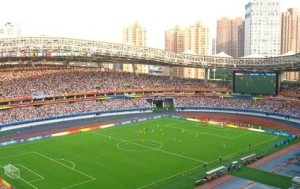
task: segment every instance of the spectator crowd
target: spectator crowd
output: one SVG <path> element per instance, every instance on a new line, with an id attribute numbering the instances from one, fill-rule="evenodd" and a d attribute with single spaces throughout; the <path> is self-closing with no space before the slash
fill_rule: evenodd
<path id="1" fill-rule="evenodd" d="M 129 89 L 139 89 L 162 88 L 230 88 L 230 81 L 208 81 L 196 79 L 171 78 L 168 76 L 161 76 L 145 74 L 137 74 L 119 71 L 104 71 L 99 68 L 73 67 L 49 65 L 37 65 L 34 67 L 26 65 L 20 66 L 6 66 L 8 65 L 0 67 L 0 93 L 2 93 L 2 97 L 8 98 L 26 96 L 56 96 L 68 93 L 82 92 L 98 90 L 99 92 L 103 91 Z"/>
<path id="2" fill-rule="evenodd" d="M 144 74 L 139 74 L 117 71 L 105 71 L 99 68 L 72 67 L 53 65 L 5 65 L 0 67 L 0 91 L 2 98 L 10 98 L 15 97 L 40 95 L 45 96 L 56 96 L 68 93 L 92 91 L 96 90 L 103 91 L 130 89 L 171 88 L 220 88 L 227 89 L 231 87 L 230 81 L 213 81 L 193 79 L 173 78 L 166 76 L 159 76 Z M 104 111 L 121 109 L 146 108 L 150 108 L 150 104 L 144 99 L 115 99 L 111 100 L 107 100 L 95 101 L 96 100 L 67 103 L 61 103 L 49 105 L 33 106 L 4 110 L 0 111 L 0 124 L 2 124 L 55 116 L 87 112 Z M 273 112 L 290 115 L 300 116 L 300 105 L 288 103 L 255 100 L 249 99 L 232 98 L 190 97 L 179 97 L 175 99 L 175 107 L 206 107 L 229 108 L 248 110 L 257 110 L 269 112 Z M 299 90 L 298 84 L 288 87 L 284 89 Z"/>
<path id="3" fill-rule="evenodd" d="M 36 119 L 41 118 L 45 118 L 53 116 L 76 114 L 87 112 L 105 111 L 114 110 L 130 109 L 141 108 L 150 108 L 150 104 L 144 99 L 111 99 L 113 100 L 93 101 L 86 101 L 70 103 L 62 103 L 49 105 L 35 106 L 30 106 L 26 107 L 9 109 L 0 111 L 0 124 L 10 123 Z"/>
<path id="4" fill-rule="evenodd" d="M 300 105 L 296 104 L 281 102 L 274 101 L 256 100 L 245 98 L 215 98 L 205 97 L 201 98 L 195 97 L 179 97 L 181 98 L 176 98 L 175 102 L 177 107 L 198 107 L 221 108 L 229 108 L 245 110 L 254 110 L 263 111 L 271 113 L 278 113 L 296 116 L 300 116 Z"/>
<path id="5" fill-rule="evenodd" d="M 115 110 L 130 109 L 141 108 L 151 108 L 151 105 L 143 98 L 133 98 L 131 99 L 116 99 L 96 101 L 85 101 L 70 103 L 69 102 L 49 105 L 35 106 L 31 106 L 19 108 L 4 110 L 0 111 L 0 124 L 24 121 L 27 120 L 31 120 L 39 118 L 46 118 L 46 117 L 63 115 L 76 114 L 88 112 L 104 111 Z M 279 113 L 294 116 L 300 116 L 300 105 L 280 102 L 266 101 L 260 101 L 249 99 L 231 98 L 227 98 L 197 97 L 175 97 L 174 100 L 175 106 L 178 108 L 185 107 L 197 107 L 220 108 L 228 108 L 246 110 L 256 110 L 263 111 L 271 113 Z"/>

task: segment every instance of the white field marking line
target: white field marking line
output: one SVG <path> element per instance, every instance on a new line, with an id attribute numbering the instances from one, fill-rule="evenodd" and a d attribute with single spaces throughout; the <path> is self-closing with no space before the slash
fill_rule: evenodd
<path id="1" fill-rule="evenodd" d="M 43 178 L 38 178 L 40 179 L 34 179 L 27 182 L 31 183 L 45 179 Z"/>
<path id="2" fill-rule="evenodd" d="M 39 177 L 40 177 L 40 178 L 29 181 L 28 180 L 29 183 L 34 182 L 36 181 L 46 179 L 44 177 L 37 173 L 26 167 L 21 164 L 15 164 L 18 165 L 23 168 L 31 172 Z"/>
<path id="3" fill-rule="evenodd" d="M 73 187 L 87 183 L 93 181 L 97 179 L 94 179 L 96 178 L 85 181 L 75 184 L 64 187 L 62 189 L 72 188 Z"/>
<path id="4" fill-rule="evenodd" d="M 252 146 L 251 149 L 253 147 L 260 146 L 260 145 L 275 139 L 279 137 L 275 136 L 273 138 L 269 139 L 257 144 Z M 225 156 L 223 157 L 229 157 L 244 151 L 247 151 L 249 149 L 247 148 L 242 150 L 241 150 Z M 209 164 L 214 162 L 219 161 L 218 159 L 210 162 L 209 163 Z"/>
<path id="5" fill-rule="evenodd" d="M 166 180 L 168 180 L 174 177 L 181 175 L 185 173 L 196 169 L 202 166 L 199 166 L 192 168 L 186 171 L 179 173 L 173 175 L 157 181 L 146 185 L 142 186 L 136 189 L 142 189 L 158 183 L 162 182 Z M 274 137 L 273 138 L 262 142 L 256 145 L 253 145 L 255 146 L 253 147 L 258 146 L 262 144 L 271 140 L 273 140 L 278 137 L 276 136 Z M 248 150 L 247 149 L 243 150 L 230 154 L 226 156 L 223 157 L 231 156 L 231 155 L 239 153 L 243 151 L 244 151 Z M 218 159 L 213 161 L 212 161 L 207 164 L 210 164 L 216 161 L 220 161 Z"/>
<path id="6" fill-rule="evenodd" d="M 68 168 L 69 169 L 70 169 L 76 172 L 86 176 L 86 177 L 90 177 L 88 178 L 95 180 L 97 179 L 91 176 L 76 169 L 74 169 L 60 162 L 55 160 L 55 159 L 50 158 L 47 156 L 35 151 L 36 152 L 32 152 L 34 153 L 49 160 L 61 165 Z"/>
<path id="7" fill-rule="evenodd" d="M 134 142 L 128 141 L 114 137 L 108 136 L 109 135 L 104 135 L 99 133 L 93 132 L 90 133 L 93 134 L 105 137 L 110 137 L 116 140 L 118 140 L 124 142 L 130 143 L 138 146 L 144 147 L 150 149 L 154 151 L 159 151 L 164 153 L 169 154 L 183 158 L 191 160 L 198 162 L 204 163 L 204 161 L 196 159 L 181 155 L 174 153 L 159 149 L 157 149 L 150 147 L 140 144 Z"/>
<path id="8" fill-rule="evenodd" d="M 76 168 L 75 167 L 75 163 L 69 160 L 65 160 L 64 158 L 64 161 L 66 161 L 72 164 L 72 169 Z"/>
<path id="9" fill-rule="evenodd" d="M 218 137 L 228 139 L 234 139 L 247 134 L 254 133 L 250 131 L 243 131 L 246 133 L 242 133 L 242 134 L 231 137 L 227 137 L 218 135 L 211 134 L 209 133 L 196 131 L 188 129 L 185 129 L 186 131 L 190 131 L 187 133 L 196 134 L 204 134 Z M 181 128 L 177 127 L 171 126 L 167 124 L 168 125 L 164 125 L 167 127 L 179 129 L 183 129 L 185 128 L 179 127 Z M 218 130 L 219 131 L 222 129 Z M 260 133 L 255 133 L 258 134 Z"/>
<path id="10" fill-rule="evenodd" d="M 20 177 L 19 179 L 26 183 L 30 186 L 35 189 L 39 189 L 37 187 L 28 182 L 22 178 Z M 1 164 L 0 167 L 4 168 Z"/>
<path id="11" fill-rule="evenodd" d="M 117 148 L 121 150 L 135 152 L 144 152 L 153 151 L 149 149 L 147 150 L 148 149 L 144 150 L 131 150 L 120 147 L 120 144 L 125 142 L 120 142 L 117 144 Z M 163 146 L 164 145 L 160 142 L 159 141 L 146 139 L 145 141 L 153 141 L 158 143 L 159 144 L 161 145 L 157 148 L 155 149 L 161 149 Z"/>
<path id="12" fill-rule="evenodd" d="M 19 179 L 26 183 L 32 187 L 36 189 L 38 189 L 38 188 L 27 181 L 20 177 Z"/>
<path id="13" fill-rule="evenodd" d="M 146 185 L 142 186 L 136 189 L 140 189 L 148 187 L 152 185 L 154 185 L 158 183 L 160 183 L 166 180 L 168 180 L 172 178 L 180 175 L 185 176 L 184 174 L 188 172 L 196 169 L 202 167 L 200 166 L 196 166 L 198 167 L 194 167 L 185 171 L 175 174 L 165 178 L 159 180 Z"/>
<path id="14" fill-rule="evenodd" d="M 212 125 L 208 123 L 206 123 L 196 122 L 188 120 L 185 121 L 188 121 L 193 122 L 195 123 L 191 125 L 191 126 L 203 128 L 208 129 L 220 131 L 226 132 L 229 130 L 225 128 L 227 127 L 222 127 L 219 125 L 213 124 L 212 123 L 213 127 L 209 126 L 204 126 L 199 124 L 203 124 Z M 214 128 L 215 127 L 217 128 Z"/>
<path id="15" fill-rule="evenodd" d="M 4 146 L 0 147 L 0 149 L 4 149 L 11 148 L 19 147 L 25 145 L 30 145 L 38 143 L 41 143 L 49 141 L 49 140 L 46 139 L 51 139 L 52 142 L 52 140 L 56 140 L 60 139 L 59 140 L 64 138 L 66 137 L 77 136 L 79 135 L 74 134 L 76 135 L 68 135 L 57 137 L 46 138 L 34 141 L 27 142 L 14 144 L 12 145 Z M 80 135 L 78 136 L 85 134 L 87 133 L 80 133 Z"/>
<path id="16" fill-rule="evenodd" d="M 69 160 L 65 159 L 61 160 L 63 159 L 54 159 L 57 161 L 61 161 L 70 162 L 68 163 L 72 164 L 72 169 L 76 168 L 75 167 L 75 163 Z"/>
<path id="17" fill-rule="evenodd" d="M 176 127 L 168 125 L 163 125 L 166 127 L 172 128 L 180 130 L 184 129 L 186 132 L 193 134 L 203 134 L 212 136 L 221 138 L 230 139 L 232 138 L 230 137 L 226 137 L 218 135 L 216 135 L 204 132 L 195 131 L 187 129 L 180 127 L 181 128 L 177 127 Z"/>
<path id="18" fill-rule="evenodd" d="M 228 132 L 230 130 L 226 129 L 226 126 L 223 127 L 223 129 L 220 125 L 221 128 L 214 128 L 210 126 L 202 126 L 195 124 L 194 124 L 190 126 L 199 127 L 205 129 L 215 130 L 224 132 Z M 208 125 L 210 124 L 208 123 L 207 123 Z M 213 127 L 218 127 L 216 126 L 215 126 Z"/>
<path id="19" fill-rule="evenodd" d="M 22 153 L 9 156 L 3 157 L 0 158 L 0 160 L 1 160 L 13 157 L 21 156 L 33 153 L 35 152 L 25 152 L 27 153 Z M 0 147 L 0 149 L 1 149 L 1 148 Z"/>
<path id="20" fill-rule="evenodd" d="M 208 129 L 215 130 L 224 132 L 228 132 L 228 128 L 227 130 L 226 127 L 222 128 L 213 128 L 209 126 L 204 126 L 200 124 L 204 124 L 200 122 L 196 122 L 189 120 L 178 120 L 180 119 L 176 120 L 179 122 L 170 123 L 172 124 L 164 124 L 168 126 L 170 125 L 174 125 L 179 124 L 183 122 L 185 122 L 194 123 L 190 125 L 187 126 L 199 127 L 197 128 L 205 129 L 203 128 Z M 207 123 L 208 125 L 210 124 L 208 123 Z M 175 117 L 174 119 L 176 119 Z M 163 124 L 162 126 L 164 126 Z"/>
<path id="21" fill-rule="evenodd" d="M 247 131 L 249 132 L 245 131 L 246 132 L 239 135 L 238 135 L 230 138 L 233 139 L 238 138 L 245 135 L 251 134 L 253 132 Z M 256 134 L 258 134 L 257 132 Z"/>

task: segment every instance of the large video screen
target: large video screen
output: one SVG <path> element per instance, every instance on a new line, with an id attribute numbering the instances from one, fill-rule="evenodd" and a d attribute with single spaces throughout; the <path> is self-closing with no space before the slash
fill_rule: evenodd
<path id="1" fill-rule="evenodd" d="M 233 74 L 233 89 L 234 93 L 248 94 L 255 95 L 277 95 L 278 87 L 278 73 L 276 72 L 251 72 L 239 71 L 235 71 Z"/>

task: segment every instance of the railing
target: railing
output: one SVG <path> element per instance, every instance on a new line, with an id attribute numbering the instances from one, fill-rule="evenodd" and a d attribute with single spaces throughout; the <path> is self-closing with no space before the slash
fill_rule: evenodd
<path id="1" fill-rule="evenodd" d="M 113 113 L 124 112 L 129 112 L 140 111 L 140 112 L 152 110 L 149 108 L 135 108 L 133 109 L 122 109 L 118 110 L 100 111 L 96 111 L 88 112 L 73 114 L 68 114 L 56 116 L 52 116 L 43 118 L 38 118 L 36 119 L 23 121 L 10 123 L 0 125 L 0 129 L 1 128 L 18 125 L 27 124 L 38 122 L 53 120 L 59 119 L 80 117 L 82 116 L 93 115 L 97 116 L 97 115 Z"/>
<path id="2" fill-rule="evenodd" d="M 299 116 L 295 116 L 286 114 L 279 113 L 266 111 L 256 110 L 251 110 L 235 108 L 229 108 L 223 107 L 225 108 L 211 107 L 190 106 L 192 107 L 187 106 L 179 107 L 181 106 L 175 108 L 180 111 L 181 110 L 187 110 L 185 109 L 192 110 L 219 110 L 224 111 L 237 112 L 254 113 L 263 114 L 267 116 L 276 116 L 285 118 L 292 119 L 300 120 L 300 118 Z"/>

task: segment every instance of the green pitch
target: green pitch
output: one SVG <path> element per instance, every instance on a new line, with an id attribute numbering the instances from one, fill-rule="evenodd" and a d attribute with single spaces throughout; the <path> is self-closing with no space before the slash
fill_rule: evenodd
<path id="1" fill-rule="evenodd" d="M 197 123 L 169 118 L 165 118 L 90 132 L 17 145 L 0 148 L 0 167 L 10 163 L 20 170 L 21 179 L 11 179 L 6 176 L 3 169 L 0 173 L 1 176 L 19 189 L 54 189 L 119 188 L 126 189 L 141 188 L 194 188 L 193 184 L 195 180 L 203 177 L 206 171 L 235 160 L 252 153 L 265 153 L 273 148 L 274 144 L 283 138 L 282 137 L 247 131 Z M 203 165 L 204 161 L 209 163 L 204 169 Z M 219 161 L 222 156 L 222 162 Z"/>

